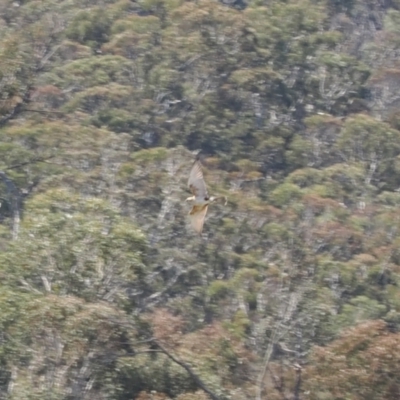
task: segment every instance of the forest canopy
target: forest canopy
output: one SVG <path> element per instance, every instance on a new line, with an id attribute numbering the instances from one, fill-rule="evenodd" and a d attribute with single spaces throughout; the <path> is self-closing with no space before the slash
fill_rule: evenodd
<path id="1" fill-rule="evenodd" d="M 391 399 L 399 397 L 400 283 L 400 1 L 370 0 L 2 0 L 0 8 L 0 399 L 94 399 L 137 400 L 251 399 Z M 187 179 L 193 160 L 200 151 L 209 192 L 229 197 L 227 205 L 212 204 L 201 237 L 191 230 L 187 217 Z"/>

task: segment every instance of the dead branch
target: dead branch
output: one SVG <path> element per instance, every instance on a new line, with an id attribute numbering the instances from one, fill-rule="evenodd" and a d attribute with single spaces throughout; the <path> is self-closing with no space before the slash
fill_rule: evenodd
<path id="1" fill-rule="evenodd" d="M 10 167 L 5 168 L 5 170 L 15 169 L 24 166 L 39 162 L 46 162 L 51 159 L 55 157 L 55 155 L 50 155 L 52 156 L 36 158 L 35 159 L 24 162 L 10 166 Z"/>
<path id="2" fill-rule="evenodd" d="M 200 388 L 206 393 L 208 394 L 211 399 L 216 400 L 221 400 L 221 398 L 211 391 L 196 373 L 191 369 L 189 365 L 182 361 L 178 359 L 173 355 L 164 347 L 157 341 L 153 338 L 153 342 L 161 351 L 163 353 L 175 363 L 184 368 L 194 381 L 197 385 Z"/>
<path id="3" fill-rule="evenodd" d="M 294 390 L 294 400 L 300 400 L 300 390 L 302 382 L 302 377 L 301 372 L 302 374 L 302 369 L 300 365 L 296 364 L 298 365 L 295 365 L 297 376 L 296 384 Z"/>
<path id="4" fill-rule="evenodd" d="M 66 115 L 66 113 L 58 111 L 46 110 L 42 110 L 28 109 L 23 110 L 26 112 L 35 112 L 40 113 L 53 114 Z"/>

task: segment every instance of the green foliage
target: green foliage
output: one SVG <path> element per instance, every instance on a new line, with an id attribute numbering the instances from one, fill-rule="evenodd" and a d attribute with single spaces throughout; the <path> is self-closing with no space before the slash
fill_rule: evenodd
<path id="1" fill-rule="evenodd" d="M 400 12 L 397 10 L 389 10 L 384 20 L 385 30 L 390 31 L 388 32 L 398 33 L 400 28 Z"/>
<path id="2" fill-rule="evenodd" d="M 68 38 L 90 46 L 95 47 L 108 40 L 111 24 L 111 19 L 109 13 L 107 13 L 105 9 L 100 7 L 87 11 L 80 11 L 75 17 L 67 29 L 66 34 Z"/>
<path id="3" fill-rule="evenodd" d="M 40 195 L 26 205 L 27 216 L 24 222 L 24 231 L 19 240 L 12 244 L 9 251 L 2 255 L 2 263 L 4 270 L 18 271 L 18 279 L 22 279 L 41 291 L 49 289 L 43 286 L 43 276 L 51 285 L 52 291 L 61 295 L 75 295 L 92 301 L 101 293 L 107 293 L 106 281 L 115 279 L 125 285 L 131 285 L 143 276 L 143 266 L 141 262 L 141 256 L 145 248 L 144 236 L 133 227 L 119 219 L 116 211 L 101 199 L 90 199 L 84 200 L 77 196 L 64 190 L 53 190 Z M 121 291 L 113 294 L 114 299 L 124 302 L 125 294 Z"/>
<path id="4" fill-rule="evenodd" d="M 121 383 L 126 391 L 127 390 L 134 395 L 143 390 L 149 391 L 156 390 L 157 392 L 166 393 L 171 396 L 175 396 L 181 393 L 195 389 L 195 385 L 188 377 L 187 373 L 180 367 L 172 363 L 166 356 L 160 355 L 154 357 L 150 354 L 143 354 L 133 358 L 121 358 L 118 362 L 117 368 L 121 371 Z M 150 370 L 148 365 L 152 366 Z"/>
<path id="5" fill-rule="evenodd" d="M 130 113 L 124 110 L 118 109 L 107 109 L 105 110 L 101 110 L 92 120 L 93 125 L 100 127 L 104 125 L 110 130 L 116 132 L 128 132 L 132 130 L 135 126 L 135 120 Z"/>
<path id="6" fill-rule="evenodd" d="M 229 284 L 227 282 L 223 281 L 214 281 L 209 285 L 208 289 L 208 293 L 207 293 L 211 300 L 217 300 L 222 299 L 228 296 L 229 296 L 230 292 Z"/>
<path id="7" fill-rule="evenodd" d="M 154 34 L 160 31 L 161 27 L 161 21 L 156 17 L 151 15 L 140 17 L 142 16 L 133 15 L 128 18 L 120 20 L 115 21 L 113 25 L 111 30 L 113 34 L 118 34 L 128 30 L 140 34 L 145 34 L 151 32 Z"/>
<path id="8" fill-rule="evenodd" d="M 90 87 L 98 85 L 106 85 L 112 82 L 124 84 L 129 83 L 123 68 L 129 66 L 129 62 L 124 58 L 119 56 L 106 55 L 100 58 L 94 56 L 87 59 L 87 58 L 74 61 L 59 69 L 58 73 L 64 81 L 64 85 L 67 87 L 72 84 L 78 85 L 84 87 Z"/>
<path id="9" fill-rule="evenodd" d="M 288 183 L 284 183 L 272 191 L 270 197 L 273 205 L 281 207 L 289 204 L 294 201 L 295 201 L 301 197 L 302 193 L 301 189 L 296 185 Z"/>
<path id="10" fill-rule="evenodd" d="M 338 330 L 342 329 L 344 327 L 351 326 L 356 323 L 371 319 L 376 319 L 381 317 L 386 314 L 386 307 L 378 303 L 378 301 L 370 299 L 365 296 L 358 296 L 351 300 L 350 303 L 343 306 L 343 309 L 339 316 L 335 319 L 335 324 Z"/>
<path id="11" fill-rule="evenodd" d="M 353 118 L 348 120 L 344 126 L 338 140 L 338 148 L 352 160 L 373 161 L 375 159 L 379 160 L 383 158 L 383 153 L 385 158 L 389 157 L 393 157 L 398 154 L 399 150 L 398 140 L 399 136 L 399 132 L 390 128 L 385 124 L 380 123 L 364 115 L 358 115 Z"/>

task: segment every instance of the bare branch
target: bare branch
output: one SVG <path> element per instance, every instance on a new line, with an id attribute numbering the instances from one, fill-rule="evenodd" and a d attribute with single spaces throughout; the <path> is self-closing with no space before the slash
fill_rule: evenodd
<path id="1" fill-rule="evenodd" d="M 23 110 L 26 112 L 35 112 L 40 113 L 53 114 L 66 115 L 66 113 L 57 111 L 42 110 L 28 109 Z"/>
<path id="2" fill-rule="evenodd" d="M 297 378 L 296 383 L 294 390 L 294 400 L 300 400 L 300 390 L 302 382 L 302 374 L 301 376 L 302 369 L 300 365 L 296 364 L 295 366 L 297 374 Z"/>
<path id="3" fill-rule="evenodd" d="M 5 170 L 9 170 L 19 168 L 23 166 L 32 164 L 38 162 L 46 162 L 51 159 L 55 157 L 55 155 L 52 155 L 48 157 L 42 157 L 38 158 L 28 161 L 13 165 L 9 167 L 5 168 Z"/>
<path id="4" fill-rule="evenodd" d="M 184 362 L 178 359 L 174 356 L 168 351 L 157 341 L 153 339 L 153 343 L 169 358 L 174 362 L 186 370 L 188 373 L 198 386 L 200 388 L 206 393 L 208 394 L 211 399 L 216 400 L 220 400 L 220 397 L 218 396 L 210 390 L 197 374 Z"/>

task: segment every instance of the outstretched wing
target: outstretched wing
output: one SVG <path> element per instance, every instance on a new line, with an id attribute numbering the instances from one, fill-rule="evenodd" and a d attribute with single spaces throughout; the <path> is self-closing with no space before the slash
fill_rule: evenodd
<path id="1" fill-rule="evenodd" d="M 197 233 L 201 234 L 202 232 L 204 221 L 207 213 L 208 207 L 207 203 L 206 205 L 194 205 L 192 209 L 189 214 L 190 221 L 192 226 Z"/>
<path id="2" fill-rule="evenodd" d="M 200 161 L 195 161 L 191 170 L 188 182 L 189 189 L 195 197 L 203 200 L 208 197 L 208 194 L 202 171 Z"/>

